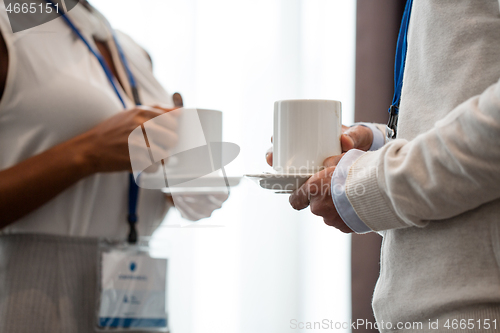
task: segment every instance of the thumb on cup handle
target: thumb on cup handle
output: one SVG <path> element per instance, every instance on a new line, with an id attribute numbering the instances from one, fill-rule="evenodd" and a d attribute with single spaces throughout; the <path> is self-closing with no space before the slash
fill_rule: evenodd
<path id="1" fill-rule="evenodd" d="M 341 141 L 342 151 L 346 152 L 352 149 L 359 149 L 364 151 L 368 151 L 373 141 L 373 134 L 370 128 L 360 125 L 355 126 L 351 127 L 344 131 L 341 137 Z"/>
<path id="2" fill-rule="evenodd" d="M 273 166 L 273 151 L 272 147 L 268 149 L 266 153 L 266 162 L 271 166 Z"/>

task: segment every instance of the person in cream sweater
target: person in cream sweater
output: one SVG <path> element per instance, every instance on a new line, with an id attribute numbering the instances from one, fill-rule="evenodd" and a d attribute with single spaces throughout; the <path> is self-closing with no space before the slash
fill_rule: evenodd
<path id="1" fill-rule="evenodd" d="M 323 217 L 326 223 L 346 232 L 380 232 L 383 236 L 380 276 L 373 297 L 374 312 L 381 331 L 484 332 L 500 331 L 500 41 L 500 5 L 498 0 L 420 0 L 413 3 L 408 33 L 408 45 L 402 92 L 397 139 L 366 152 L 355 148 L 362 147 L 366 150 L 382 133 L 377 127 L 358 126 L 350 128 L 342 138 L 345 154 L 327 159 L 323 171 L 315 175 L 290 197 L 290 203 L 297 210 L 310 206 L 312 212 Z M 326 185 L 326 190 L 313 193 L 311 189 Z"/>

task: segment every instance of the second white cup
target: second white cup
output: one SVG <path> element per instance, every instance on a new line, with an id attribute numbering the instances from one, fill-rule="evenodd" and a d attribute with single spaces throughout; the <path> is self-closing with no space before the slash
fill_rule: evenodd
<path id="1" fill-rule="evenodd" d="M 275 102 L 274 107 L 273 163 L 273 167 L 278 173 L 289 174 L 315 173 L 323 169 L 323 161 L 330 156 L 338 155 L 342 153 L 340 140 L 342 123 L 341 110 L 341 102 L 332 100 L 283 100 Z"/>

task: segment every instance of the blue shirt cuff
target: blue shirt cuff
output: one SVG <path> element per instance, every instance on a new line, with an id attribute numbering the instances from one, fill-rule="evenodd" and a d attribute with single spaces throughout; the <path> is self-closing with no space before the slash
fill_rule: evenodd
<path id="1" fill-rule="evenodd" d="M 331 186 L 332 198 L 336 209 L 339 215 L 347 226 L 356 233 L 366 233 L 372 231 L 357 215 L 347 197 L 345 190 L 345 186 L 346 180 L 350 166 L 365 152 L 356 149 L 352 149 L 345 154 L 339 162 L 334 171 L 332 178 Z M 376 131 L 381 132 L 377 129 Z"/>
<path id="2" fill-rule="evenodd" d="M 372 144 L 369 150 L 369 151 L 373 151 L 377 150 L 382 147 L 385 143 L 385 137 L 384 133 L 381 132 L 375 124 L 371 123 L 364 122 L 360 122 L 352 125 L 351 127 L 357 125 L 364 126 L 371 129 L 371 130 L 373 134 L 373 139 Z"/>

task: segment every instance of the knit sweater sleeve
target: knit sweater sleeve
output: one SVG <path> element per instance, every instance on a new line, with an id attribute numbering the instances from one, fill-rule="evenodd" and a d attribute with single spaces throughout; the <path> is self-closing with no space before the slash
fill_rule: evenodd
<path id="1" fill-rule="evenodd" d="M 364 154 L 351 166 L 346 182 L 346 194 L 356 213 L 365 224 L 373 230 L 378 231 L 415 226 L 422 227 L 429 223 L 456 216 L 500 197 L 500 83 L 497 82 L 480 95 L 474 97 L 461 104 L 426 132 L 409 141 L 400 139 L 392 141 L 377 151 Z"/>

